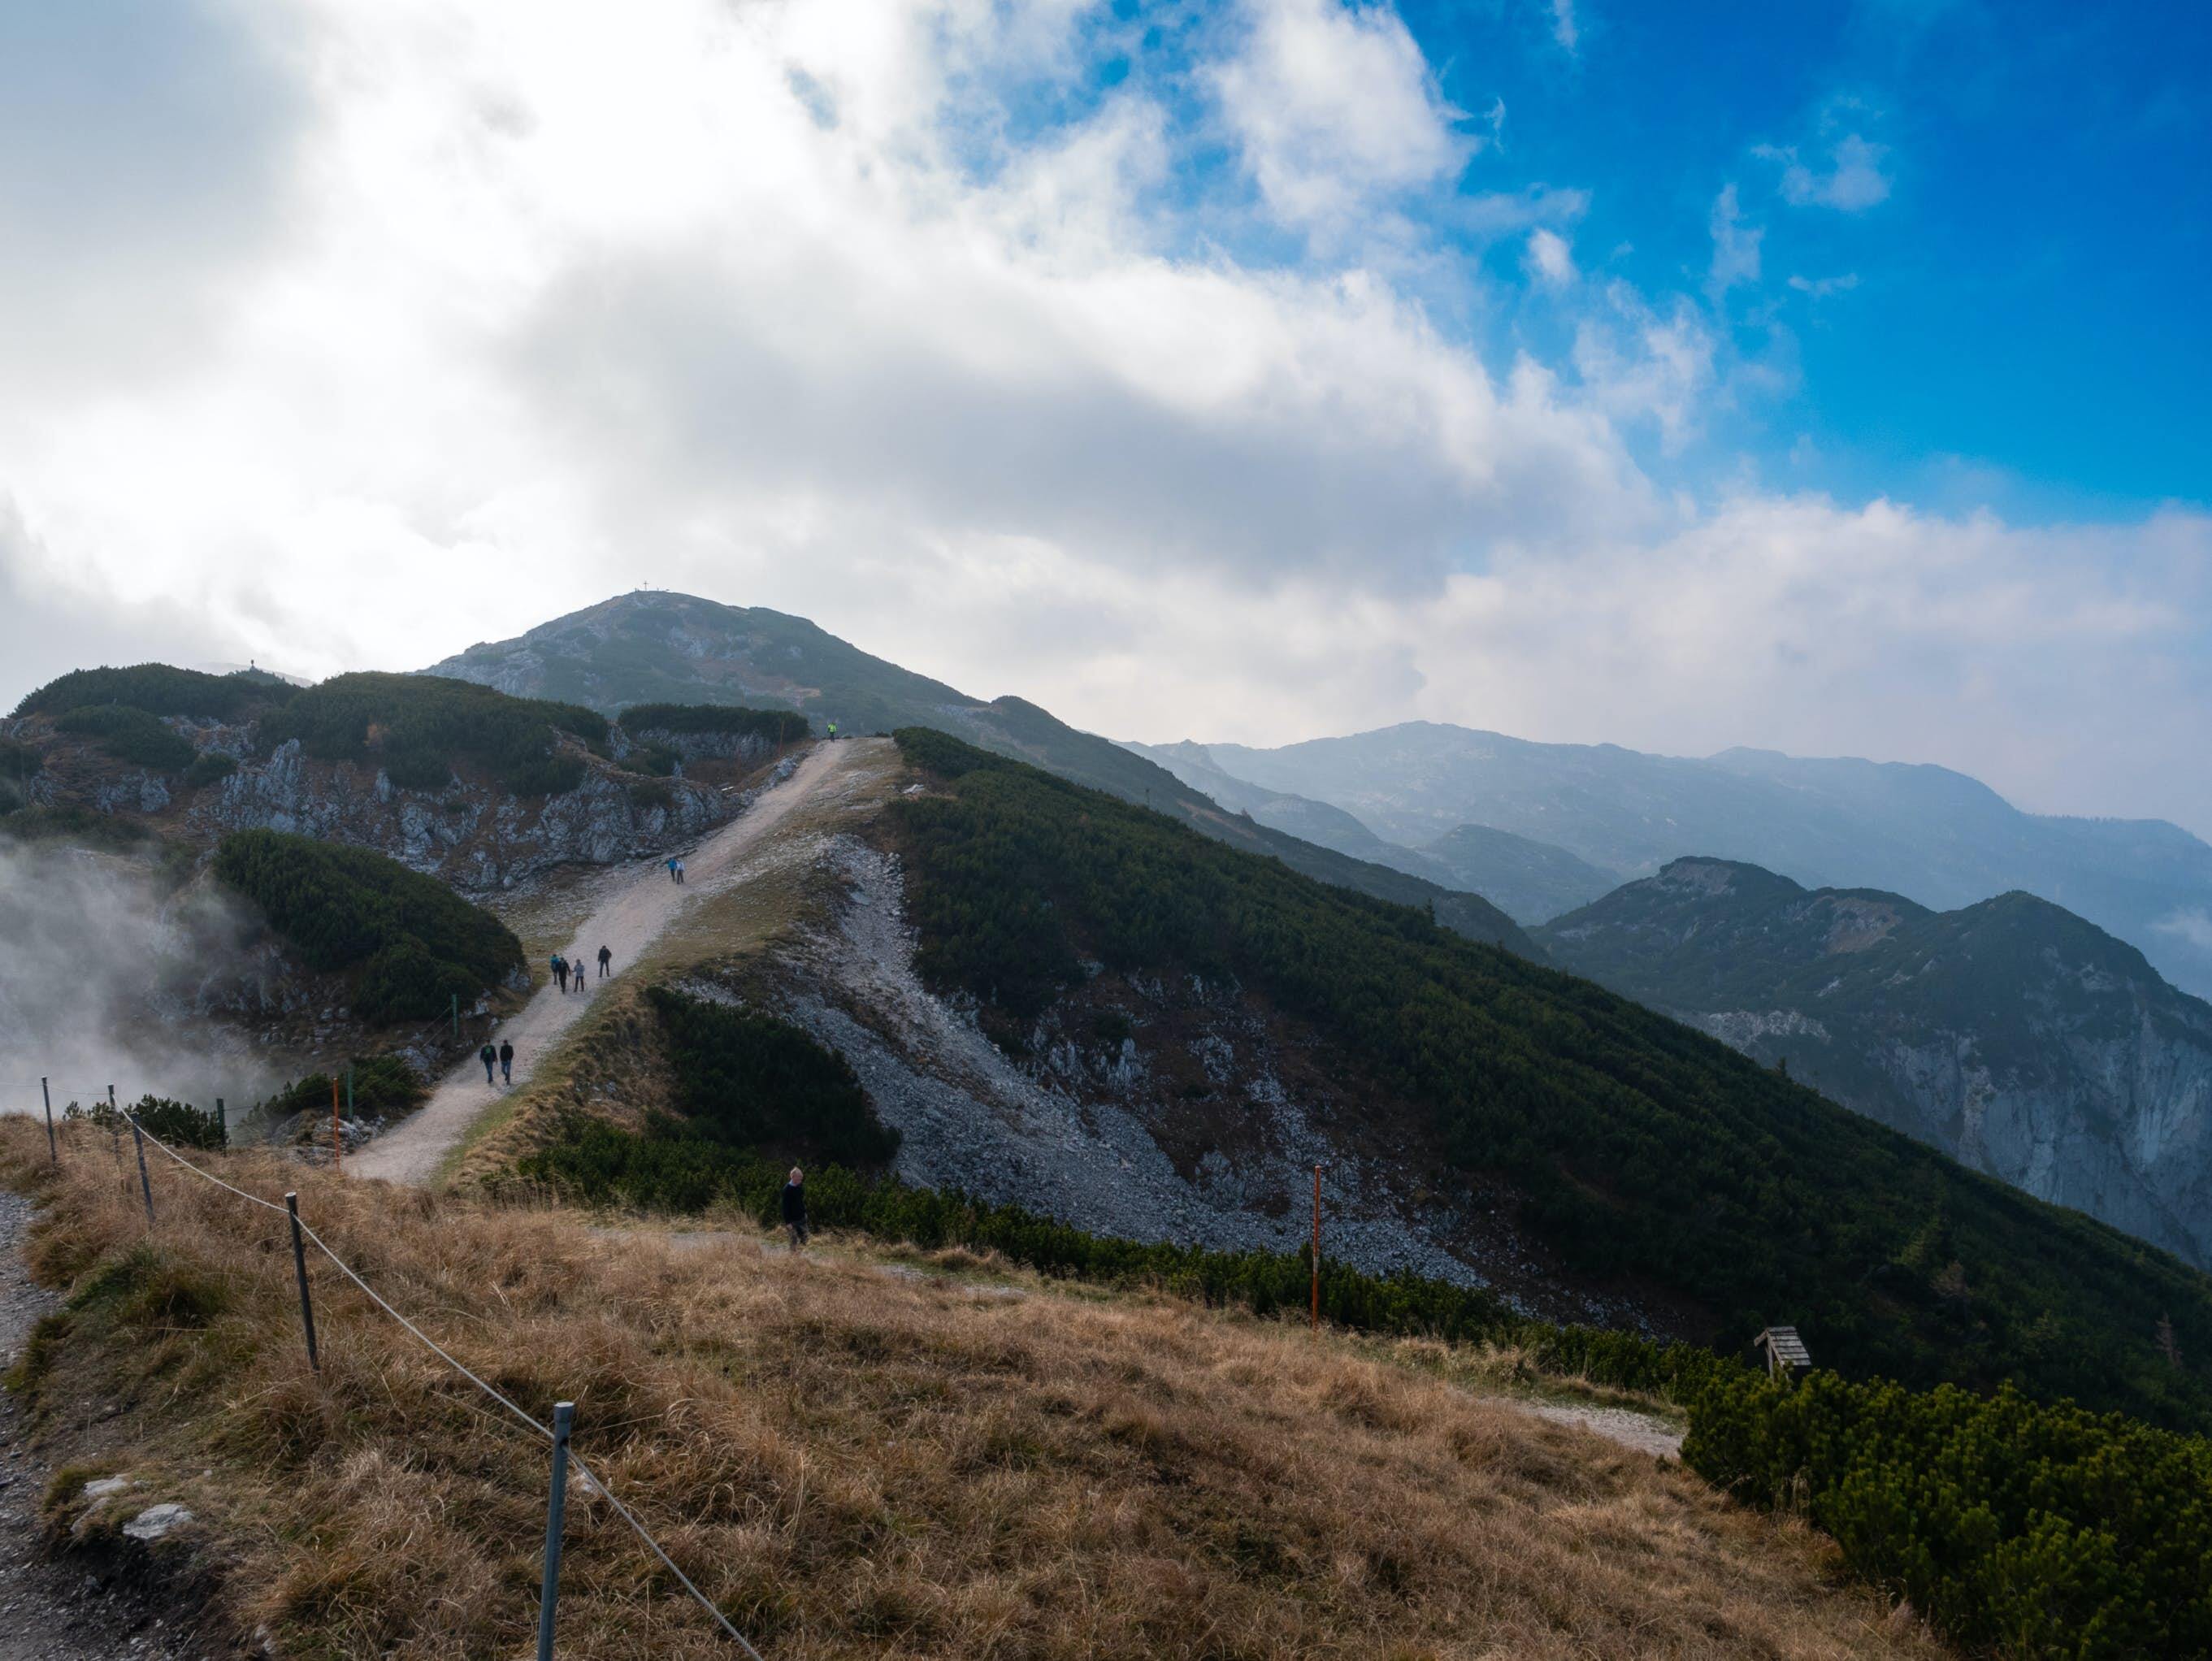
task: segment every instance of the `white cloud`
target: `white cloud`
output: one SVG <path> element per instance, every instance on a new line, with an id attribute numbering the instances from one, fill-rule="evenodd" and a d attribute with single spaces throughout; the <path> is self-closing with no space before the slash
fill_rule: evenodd
<path id="1" fill-rule="evenodd" d="M 1465 114 L 1444 100 L 1423 54 L 1398 15 L 1388 3 L 1343 3 L 1341 0 L 1249 0 L 1242 13 L 1244 38 L 1237 54 L 1212 68 L 1209 77 L 1248 167 L 1270 210 L 1286 223 L 1338 231 L 1378 199 L 1410 189 L 1449 182 L 1465 166 L 1476 142 L 1459 129 Z"/>
<path id="2" fill-rule="evenodd" d="M 26 336 L 0 333 L 0 609 L 39 618 L 9 697 L 63 663 L 156 651 L 305 670 L 419 666 L 646 580 L 809 615 L 865 647 L 980 693 L 1018 691 L 1096 730 L 1282 739 L 1418 715 L 1683 751 L 1747 742 L 1948 760 L 2047 805 L 2181 814 L 2212 829 L 2212 789 L 2167 764 L 2207 729 L 2208 527 L 2183 514 L 2132 528 L 2046 532 L 1759 492 L 1706 508 L 1657 488 L 1632 459 L 1637 444 L 1686 445 L 1727 385 L 1711 319 L 1688 300 L 1576 281 L 1570 361 L 1490 368 L 1387 275 L 1362 265 L 1261 270 L 1187 241 L 1157 200 L 1189 158 L 1141 75 L 1048 137 L 1013 143 L 994 88 L 1049 90 L 1082 72 L 1080 24 L 1065 9 L 864 0 L 652 0 L 615 12 L 527 0 L 296 0 L 220 15 L 258 30 L 233 56 L 289 66 L 264 153 L 234 171 L 247 228 L 215 249 L 158 238 L 113 263 L 149 295 L 188 275 L 196 309 L 112 352 L 51 351 L 25 376 Z M 1291 225 L 1349 235 L 1393 198 L 1455 178 L 1467 145 L 1395 14 L 1296 2 L 1227 36 L 1215 84 L 1281 96 L 1253 129 L 1254 185 Z M 1569 271 L 1580 192 L 1502 192 L 1455 209 L 1455 232 L 1519 240 L 1540 277 Z M 1731 188 L 1712 207 L 1716 288 L 1756 281 L 1760 246 Z M 0 318 L 27 313 L 64 265 L 42 255 L 0 267 Z M 55 149 L 105 117 L 96 106 L 51 127 Z"/>
<path id="3" fill-rule="evenodd" d="M 2212 916 L 2201 909 L 2178 910 L 2152 925 L 2161 932 L 2173 934 L 2202 951 L 2212 952 Z"/>
<path id="4" fill-rule="evenodd" d="M 1540 228 L 1532 232 L 1528 241 L 1527 265 L 1538 280 L 1549 286 L 1563 287 L 1571 283 L 1577 275 L 1570 242 L 1553 230 Z"/>
<path id="5" fill-rule="evenodd" d="M 1760 246 L 1764 230 L 1745 223 L 1735 184 L 1731 182 L 1716 197 L 1709 216 L 1709 230 L 1712 243 L 1712 255 L 1709 272 L 1709 289 L 1717 295 L 1738 284 L 1757 283 L 1761 270 Z"/>
<path id="6" fill-rule="evenodd" d="M 1579 36 L 1576 12 L 1576 0 L 1551 0 L 1553 37 L 1557 43 L 1571 56 L 1577 52 Z"/>
<path id="7" fill-rule="evenodd" d="M 1858 286 L 1859 279 L 1856 273 L 1844 273 L 1839 275 L 1814 279 L 1800 275 L 1792 275 L 1788 280 L 1788 286 L 1793 289 L 1807 295 L 1816 301 L 1853 289 Z"/>
<path id="8" fill-rule="evenodd" d="M 1822 173 L 1800 161 L 1796 149 L 1760 145 L 1753 153 L 1784 165 L 1779 187 L 1785 200 L 1794 205 L 1820 205 L 1847 212 L 1860 212 L 1880 204 L 1890 195 L 1891 181 L 1881 167 L 1888 149 L 1855 132 L 1845 135 L 1830 148 L 1828 169 Z"/>

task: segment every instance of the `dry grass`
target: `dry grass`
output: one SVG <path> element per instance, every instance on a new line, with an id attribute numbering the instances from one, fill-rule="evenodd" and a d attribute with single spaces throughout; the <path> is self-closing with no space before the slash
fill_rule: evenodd
<path id="1" fill-rule="evenodd" d="M 1156 1299 L 988 1295 L 958 1280 L 890 1275 L 858 1255 L 796 1262 L 743 1231 L 708 1238 L 598 1232 L 560 1210 L 520 1211 L 333 1179 L 262 1156 L 229 1156 L 223 1174 L 267 1196 L 298 1185 L 305 1214 L 374 1284 L 532 1412 L 575 1399 L 578 1446 L 772 1660 L 834 1657 L 1847 1657 L 1942 1652 L 1871 1595 L 1841 1585 L 1833 1555 L 1811 1535 L 1736 1511 L 1684 1472 L 1467 1394 L 1434 1356 L 1401 1366 L 1340 1341 Z M 100 1287 L 43 1351 L 34 1389 L 56 1457 L 138 1473 L 142 1494 L 185 1498 L 204 1519 L 228 1620 L 303 1656 L 483 1657 L 527 1651 L 543 1514 L 543 1449 L 488 1416 L 476 1394 L 330 1273 L 316 1272 L 326 1366 L 319 1380 L 305 1366 L 281 1221 L 172 1169 L 156 1174 L 162 1225 L 151 1240 L 104 1142 L 76 1137 L 34 1238 L 33 1263 L 50 1280 Z M 732 1652 L 602 1505 L 573 1496 L 561 1619 L 564 1657 L 726 1657 Z M 23 1123 L 0 1126 L 0 1174 L 39 1183 L 44 1136 Z"/>

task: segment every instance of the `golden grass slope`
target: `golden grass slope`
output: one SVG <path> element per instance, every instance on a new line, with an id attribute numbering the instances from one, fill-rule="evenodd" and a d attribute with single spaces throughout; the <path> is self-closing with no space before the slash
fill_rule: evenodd
<path id="1" fill-rule="evenodd" d="M 1086 1294 L 988 1268 L 1000 1284 L 897 1269 L 842 1244 L 795 1260 L 742 1223 L 708 1238 L 591 1227 L 586 1218 L 344 1182 L 259 1154 L 212 1157 L 225 1177 L 268 1198 L 298 1186 L 304 1215 L 384 1294 L 533 1414 L 574 1398 L 577 1446 L 771 1661 L 833 1658 L 1524 1658 L 1934 1656 L 1942 1652 L 1875 1595 L 1844 1585 L 1832 1552 L 1807 1531 L 1738 1511 L 1683 1470 L 1458 1389 L 1435 1365 L 1404 1366 L 1345 1341 L 1149 1297 Z M 131 1168 L 100 1138 L 73 1130 L 54 1179 L 39 1129 L 0 1123 L 0 1174 L 43 1198 L 32 1259 L 79 1305 L 22 1366 L 53 1461 L 76 1465 L 53 1514 L 67 1525 L 87 1471 L 130 1471 L 140 1499 L 181 1499 L 201 1519 L 186 1537 L 217 1573 L 219 1619 L 298 1656 L 468 1658 L 526 1653 L 535 1615 L 544 1451 L 331 1271 L 314 1270 L 325 1370 L 307 1372 L 281 1220 L 167 1166 L 155 1171 L 161 1226 L 148 1236 Z M 734 1654 L 604 1504 L 573 1492 L 559 1634 L 564 1658 Z"/>

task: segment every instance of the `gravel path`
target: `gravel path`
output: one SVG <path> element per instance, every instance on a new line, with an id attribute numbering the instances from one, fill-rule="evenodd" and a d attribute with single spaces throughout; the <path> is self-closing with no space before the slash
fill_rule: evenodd
<path id="1" fill-rule="evenodd" d="M 1683 1433 L 1661 1420 L 1631 1409 L 1588 1406 L 1561 1403 L 1521 1403 L 1524 1410 L 1554 1422 L 1577 1426 L 1634 1451 L 1672 1459 L 1680 1458 Z"/>
<path id="2" fill-rule="evenodd" d="M 562 955 L 590 966 L 596 989 L 596 952 L 602 944 L 612 949 L 617 973 L 639 958 L 684 907 L 725 885 L 738 861 L 796 807 L 851 765 L 859 745 L 823 743 L 815 746 L 786 782 L 766 792 L 750 810 L 712 835 L 686 857 L 686 882 L 678 886 L 658 861 L 641 865 L 610 885 Z M 480 1115 L 511 1087 L 483 1084 L 480 1062 L 471 1057 L 440 1082 L 423 1107 L 344 1161 L 345 1174 L 424 1186 Z M 550 983 L 538 989 L 517 1015 L 502 1025 L 497 1036 L 515 1046 L 514 1087 L 527 1082 L 532 1069 L 591 1004 L 592 995 L 564 994 Z"/>
<path id="3" fill-rule="evenodd" d="M 0 1661 L 187 1661 L 203 1652 L 171 1630 L 131 1585 L 90 1573 L 82 1564 L 47 1560 L 40 1549 L 37 1508 L 50 1474 L 29 1445 L 27 1416 L 13 1395 L 0 1390 Z M 0 1189 L 0 1370 L 12 1364 L 40 1316 L 54 1307 L 54 1297 L 31 1281 L 19 1249 L 33 1213 L 27 1198 Z"/>

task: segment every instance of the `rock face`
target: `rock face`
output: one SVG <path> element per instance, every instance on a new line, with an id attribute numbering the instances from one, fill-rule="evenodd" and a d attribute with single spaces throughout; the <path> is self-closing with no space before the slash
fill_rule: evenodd
<path id="1" fill-rule="evenodd" d="M 2203 1266 L 2212 1266 L 2212 1006 L 2170 987 L 2134 949 L 2060 908 L 2017 892 L 1942 914 L 1879 891 L 1809 890 L 1753 866 L 1696 859 L 1679 861 L 1539 931 L 1557 960 L 1814 1085 L 1832 1097 L 2039 1197 L 2080 1209 Z"/>
<path id="2" fill-rule="evenodd" d="M 556 865 L 574 862 L 605 864 L 629 859 L 692 838 L 732 816 L 741 804 L 736 794 L 678 780 L 658 782 L 644 792 L 597 768 L 573 791 L 531 799 L 456 779 L 441 792 L 398 788 L 383 772 L 313 760 L 293 740 L 198 794 L 185 814 L 188 825 L 214 834 L 257 828 L 313 835 L 371 848 L 462 888 L 479 890 L 507 885 Z"/>

